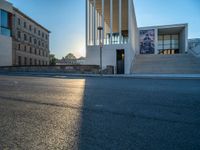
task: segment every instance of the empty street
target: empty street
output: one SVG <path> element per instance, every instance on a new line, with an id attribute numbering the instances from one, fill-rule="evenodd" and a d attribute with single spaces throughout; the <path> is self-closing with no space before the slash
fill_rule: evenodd
<path id="1" fill-rule="evenodd" d="M 200 80 L 166 79 L 143 79 L 94 77 L 80 78 L 61 78 L 57 77 L 51 78 L 40 77 L 0 76 L 0 150 L 15 149 L 23 150 L 28 149 L 57 149 L 74 150 L 78 149 L 83 150 L 176 150 L 200 150 Z"/>

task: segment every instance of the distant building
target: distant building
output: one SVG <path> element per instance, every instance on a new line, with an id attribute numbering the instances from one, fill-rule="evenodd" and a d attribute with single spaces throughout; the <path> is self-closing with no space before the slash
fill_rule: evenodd
<path id="1" fill-rule="evenodd" d="M 0 66 L 15 66 L 38 65 L 49 65 L 49 37 L 50 31 L 32 19 L 22 12 L 16 8 L 10 3 L 4 0 L 0 0 L 0 29 Z"/>
<path id="2" fill-rule="evenodd" d="M 59 58 L 56 62 L 56 65 L 76 65 L 77 63 L 77 59 L 66 59 L 65 58 L 61 59 L 59 61 Z"/>
<path id="3" fill-rule="evenodd" d="M 69 59 L 63 58 L 59 60 L 59 58 L 56 62 L 56 65 L 84 65 L 85 63 L 85 57 L 81 57 L 77 59 Z"/>
<path id="4" fill-rule="evenodd" d="M 86 58 L 85 57 L 81 57 L 77 59 L 77 64 L 84 65 L 86 60 Z"/>

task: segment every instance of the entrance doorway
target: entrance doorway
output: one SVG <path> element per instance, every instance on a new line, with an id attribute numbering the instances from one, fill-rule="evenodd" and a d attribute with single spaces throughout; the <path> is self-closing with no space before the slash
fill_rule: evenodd
<path id="1" fill-rule="evenodd" d="M 125 72 L 125 68 L 124 70 L 125 66 L 124 68 L 125 60 L 125 54 L 123 48 L 122 50 L 118 50 L 116 51 L 116 55 L 117 59 L 116 57 L 117 67 L 117 74 L 124 74 Z"/>

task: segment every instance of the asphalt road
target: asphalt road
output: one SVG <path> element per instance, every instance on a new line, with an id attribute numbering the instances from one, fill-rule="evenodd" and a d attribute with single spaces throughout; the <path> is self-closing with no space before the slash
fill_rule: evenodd
<path id="1" fill-rule="evenodd" d="M 0 149 L 18 150 L 38 150 L 59 149 L 74 150 L 78 149 L 83 150 L 200 150 L 200 80 L 166 80 L 144 79 L 101 78 L 71 78 L 61 79 L 55 78 L 0 76 Z"/>

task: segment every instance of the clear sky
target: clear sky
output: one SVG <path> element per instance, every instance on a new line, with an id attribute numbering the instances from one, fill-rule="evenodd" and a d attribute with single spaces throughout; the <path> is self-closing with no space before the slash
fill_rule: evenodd
<path id="1" fill-rule="evenodd" d="M 42 25 L 51 31 L 50 46 L 51 53 L 55 54 L 58 59 L 70 52 L 74 53 L 78 57 L 85 56 L 85 0 L 7 0 L 12 3 L 13 3 L 15 7 L 19 8 L 19 9 Z M 134 0 L 136 12 L 138 27 L 145 26 L 160 25 L 182 23 L 189 23 L 189 38 L 195 38 L 200 37 L 200 0 Z"/>

